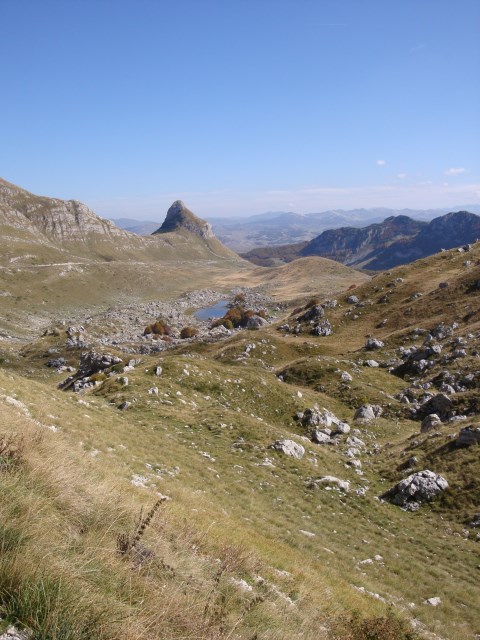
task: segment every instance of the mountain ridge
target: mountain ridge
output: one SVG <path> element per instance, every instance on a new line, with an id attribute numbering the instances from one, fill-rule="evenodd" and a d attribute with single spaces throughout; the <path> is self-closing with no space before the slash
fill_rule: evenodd
<path id="1" fill-rule="evenodd" d="M 431 255 L 443 249 L 448 249 L 474 242 L 480 235 L 480 216 L 466 211 L 457 211 L 435 218 L 429 222 L 414 220 L 406 216 L 391 216 L 379 223 L 374 223 L 365 227 L 343 227 L 327 230 L 309 242 L 257 249 L 241 255 L 262 267 L 290 261 L 302 256 L 319 256 L 326 257 L 356 268 L 363 268 L 376 271 L 387 269 Z"/>

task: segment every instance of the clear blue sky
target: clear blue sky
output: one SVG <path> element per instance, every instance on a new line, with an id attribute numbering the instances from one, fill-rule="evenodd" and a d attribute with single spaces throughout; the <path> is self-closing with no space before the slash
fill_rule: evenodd
<path id="1" fill-rule="evenodd" d="M 170 202 L 180 197 L 201 216 L 260 213 L 269 210 L 319 211 L 329 208 L 351 208 L 359 206 L 431 207 L 480 202 L 480 0 L 105 0 L 0 0 L 1 117 L 0 176 L 39 194 L 83 200 L 103 216 L 162 219 Z"/>

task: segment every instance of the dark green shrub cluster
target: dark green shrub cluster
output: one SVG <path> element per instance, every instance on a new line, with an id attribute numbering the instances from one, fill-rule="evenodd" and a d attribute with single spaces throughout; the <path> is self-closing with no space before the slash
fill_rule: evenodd
<path id="1" fill-rule="evenodd" d="M 169 336 L 171 332 L 171 327 L 167 324 L 165 320 L 159 318 L 155 323 L 147 325 L 144 331 L 143 335 L 147 335 L 151 334 L 163 336 Z"/>
<path id="2" fill-rule="evenodd" d="M 180 333 L 180 338 L 182 339 L 186 339 L 191 338 L 197 335 L 198 334 L 198 330 L 194 327 L 188 326 L 184 327 L 183 327 Z"/>

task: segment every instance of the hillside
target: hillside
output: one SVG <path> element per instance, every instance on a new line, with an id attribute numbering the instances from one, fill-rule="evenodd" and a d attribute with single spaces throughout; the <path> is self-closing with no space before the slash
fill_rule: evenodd
<path id="1" fill-rule="evenodd" d="M 327 230 L 309 242 L 277 247 L 264 247 L 241 255 L 257 265 L 268 266 L 282 262 L 288 262 L 302 256 L 320 256 L 329 258 L 350 266 L 377 271 L 387 269 L 431 255 L 443 249 L 449 249 L 473 242 L 480 236 L 480 216 L 464 211 L 458 211 L 435 218 L 430 223 L 417 221 L 403 215 L 390 217 L 381 222 L 360 228 L 346 227 Z"/>
<path id="2" fill-rule="evenodd" d="M 468 425 L 473 441 L 480 425 L 478 398 L 480 243 L 463 252 L 450 250 L 370 278 L 330 260 L 310 257 L 273 269 L 224 269 L 215 273 L 223 293 L 199 291 L 175 298 L 174 283 L 165 302 L 121 304 L 88 316 L 80 302 L 66 319 L 60 312 L 46 331 L 21 342 L 4 337 L 0 342 L 0 460 L 3 490 L 0 496 L 0 609 L 4 624 L 31 629 L 37 638 L 236 640 L 358 640 L 368 638 L 399 640 L 472 640 L 480 626 L 477 603 L 479 444 L 457 446 L 460 430 Z M 256 330 L 212 328 L 190 314 L 216 296 L 264 315 Z M 429 502 L 393 504 L 382 498 L 401 480 L 426 469 L 440 475 L 449 485 Z M 170 322 L 170 335 L 144 334 L 145 325 Z M 422 426 L 438 395 L 433 426 Z M 111 276 L 106 263 L 97 275 L 107 285 Z M 188 324 L 198 332 L 182 339 L 180 329 Z M 206 269 L 193 277 L 213 280 Z M 168 278 L 178 277 L 174 262 Z"/>
<path id="3" fill-rule="evenodd" d="M 85 317 L 111 307 L 119 307 L 168 300 L 192 290 L 217 288 L 226 293 L 240 281 L 245 286 L 262 287 L 267 284 L 274 291 L 275 273 L 260 274 L 257 269 L 224 246 L 215 236 L 208 225 L 179 202 L 174 203 L 167 213 L 165 224 L 153 235 L 144 238 L 127 232 L 100 218 L 84 205 L 31 194 L 2 180 L 0 192 L 0 333 L 20 337 L 34 334 L 60 318 L 74 318 L 80 308 Z M 319 259 L 304 274 L 297 274 L 298 289 L 306 294 L 314 291 L 325 269 L 325 262 Z M 354 270 L 344 270 L 336 282 L 340 287 L 360 280 Z M 284 279 L 281 270 L 278 277 Z"/>

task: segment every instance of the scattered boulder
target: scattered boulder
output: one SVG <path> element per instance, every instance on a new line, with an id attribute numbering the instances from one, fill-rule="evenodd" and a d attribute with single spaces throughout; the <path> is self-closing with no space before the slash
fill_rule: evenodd
<path id="1" fill-rule="evenodd" d="M 279 451 L 283 453 L 288 456 L 293 457 L 297 459 L 301 459 L 305 454 L 305 450 L 303 446 L 293 441 L 294 440 L 285 439 L 283 440 L 278 440 L 271 444 L 269 448 Z"/>
<path id="2" fill-rule="evenodd" d="M 162 367 L 160 366 L 156 366 L 154 370 L 154 374 L 157 376 L 161 376 L 163 371 Z"/>
<path id="3" fill-rule="evenodd" d="M 468 426 L 461 429 L 456 441 L 456 445 L 459 447 L 468 447 L 475 444 L 480 444 L 480 427 Z"/>
<path id="4" fill-rule="evenodd" d="M 382 406 L 376 405 L 364 404 L 357 409 L 354 415 L 354 421 L 364 422 L 368 422 L 374 420 L 382 415 L 383 411 Z"/>
<path id="5" fill-rule="evenodd" d="M 319 409 L 316 404 L 313 409 L 308 408 L 303 412 L 303 416 L 301 421 L 303 426 L 308 427 L 323 427 L 332 428 L 333 434 L 331 435 L 344 434 L 349 433 L 350 427 L 348 424 L 342 421 L 334 414 L 325 408 Z"/>
<path id="6" fill-rule="evenodd" d="M 308 488 L 313 489 L 317 489 L 323 487 L 327 490 L 331 490 L 333 489 L 339 491 L 348 492 L 350 488 L 350 481 L 344 481 L 336 477 L 332 476 L 324 476 L 324 477 L 315 479 L 311 478 L 307 480 L 307 484 Z"/>
<path id="7" fill-rule="evenodd" d="M 313 442 L 320 444 L 332 444 L 331 431 L 327 429 L 324 430 L 314 430 L 311 437 Z M 329 431 L 331 433 L 326 433 Z"/>
<path id="8" fill-rule="evenodd" d="M 301 316 L 298 319 L 299 322 L 305 322 L 314 321 L 323 318 L 325 314 L 324 308 L 320 305 L 316 305 L 311 307 Z"/>
<path id="9" fill-rule="evenodd" d="M 350 295 L 349 297 L 348 295 L 347 302 L 349 304 L 357 304 L 359 301 L 358 297 L 354 295 Z"/>
<path id="10" fill-rule="evenodd" d="M 447 419 L 449 416 L 452 409 L 452 402 L 450 398 L 443 393 L 439 393 L 431 398 L 421 407 L 419 411 L 421 415 L 426 416 L 432 414 L 438 415 L 441 420 Z"/>
<path id="11" fill-rule="evenodd" d="M 425 470 L 411 474 L 381 496 L 381 498 L 401 507 L 406 510 L 416 511 L 422 503 L 431 501 L 441 492 L 448 488 L 448 483 L 446 479 L 439 475 L 429 470 Z"/>
<path id="12" fill-rule="evenodd" d="M 421 433 L 425 433 L 429 431 L 442 424 L 440 418 L 437 414 L 433 413 L 426 416 L 423 420 L 421 424 Z"/>
<path id="13" fill-rule="evenodd" d="M 385 346 L 384 342 L 378 339 L 373 338 L 369 338 L 365 344 L 364 348 L 366 349 L 364 350 L 374 350 L 382 348 Z"/>
<path id="14" fill-rule="evenodd" d="M 323 320 L 314 327 L 311 332 L 313 335 L 326 337 L 333 334 L 333 328 L 331 324 L 328 320 Z"/>
<path id="15" fill-rule="evenodd" d="M 439 606 L 441 603 L 441 599 L 438 597 L 433 597 L 424 601 L 424 604 L 426 604 L 430 606 L 435 607 Z"/>
<path id="16" fill-rule="evenodd" d="M 249 316 L 246 326 L 247 329 L 252 330 L 257 330 L 268 324 L 267 320 L 257 315 L 254 315 L 250 317 Z"/>

